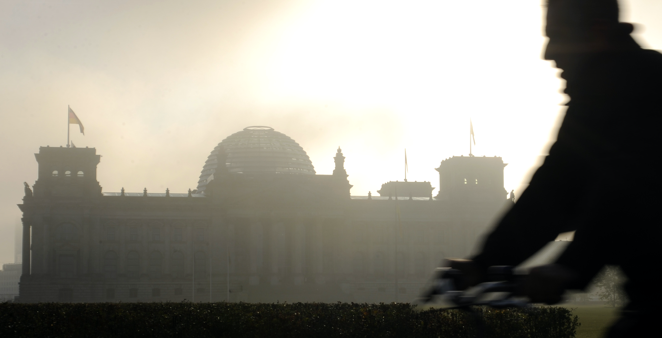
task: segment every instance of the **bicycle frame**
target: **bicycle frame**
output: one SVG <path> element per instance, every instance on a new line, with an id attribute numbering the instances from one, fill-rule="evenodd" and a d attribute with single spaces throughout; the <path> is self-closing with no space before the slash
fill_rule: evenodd
<path id="1" fill-rule="evenodd" d="M 466 308 L 472 306 L 484 305 L 496 308 L 515 307 L 527 307 L 531 304 L 527 300 L 521 299 L 517 299 L 521 284 L 521 276 L 515 275 L 510 267 L 499 266 L 488 269 L 488 279 L 497 281 L 485 282 L 464 291 L 457 290 L 455 286 L 458 280 L 463 275 L 457 270 L 446 268 L 438 268 L 433 278 L 431 287 L 424 293 L 418 303 L 422 305 L 430 303 L 438 296 L 447 302 L 454 304 L 453 308 Z M 484 299 L 487 297 L 496 295 L 498 292 L 502 296 L 495 299 Z"/>

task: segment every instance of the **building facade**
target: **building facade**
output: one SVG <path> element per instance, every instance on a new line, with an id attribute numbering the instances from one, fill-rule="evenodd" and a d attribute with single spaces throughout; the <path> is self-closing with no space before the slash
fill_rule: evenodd
<path id="1" fill-rule="evenodd" d="M 9 301 L 13 301 L 19 294 L 19 282 L 21 275 L 21 263 L 8 263 L 3 265 L 2 270 L 0 270 L 0 302 Z"/>
<path id="2" fill-rule="evenodd" d="M 479 238 L 509 204 L 503 184 L 503 160 L 498 157 L 452 157 L 441 162 L 438 196 L 352 196 L 341 149 L 335 155 L 335 169 L 331 175 L 317 175 L 306 153 L 294 140 L 267 127 L 250 127 L 228 137 L 213 150 L 203 168 L 196 190 L 183 193 L 123 192 L 103 192 L 96 178 L 96 167 L 101 159 L 94 148 L 41 147 L 37 155 L 38 177 L 32 189 L 26 184 L 24 201 L 19 206 L 23 213 L 23 259 L 19 302 L 66 301 L 82 302 L 131 301 L 246 301 L 252 302 L 303 301 L 405 302 L 413 300 L 427 281 L 433 269 L 444 257 L 466 257 Z"/>

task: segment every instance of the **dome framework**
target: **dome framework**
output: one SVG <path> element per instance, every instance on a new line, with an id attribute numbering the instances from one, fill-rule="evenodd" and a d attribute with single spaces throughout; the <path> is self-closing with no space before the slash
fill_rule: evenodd
<path id="1" fill-rule="evenodd" d="M 301 146 L 291 138 L 286 135 L 266 126 L 251 126 L 229 136 L 218 144 L 210 154 L 204 166 L 199 178 L 197 190 L 201 192 L 205 190 L 206 185 L 210 181 L 219 165 L 218 160 L 221 149 L 226 153 L 226 165 L 228 172 L 235 174 L 279 174 L 314 175 L 315 171 L 311 161 Z"/>

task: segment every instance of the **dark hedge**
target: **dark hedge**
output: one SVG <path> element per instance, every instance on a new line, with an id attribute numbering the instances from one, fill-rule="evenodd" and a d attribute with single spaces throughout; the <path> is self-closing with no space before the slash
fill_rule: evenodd
<path id="1" fill-rule="evenodd" d="M 436 310 L 418 311 L 410 304 L 299 303 L 263 304 L 235 303 L 186 303 L 97 303 L 83 304 L 51 303 L 29 304 L 6 303 L 0 304 L 0 337 L 123 337 L 343 337 L 469 337 L 475 334 L 476 316 L 457 310 Z M 579 320 L 566 309 L 557 307 L 536 307 L 528 309 L 502 309 L 476 308 L 484 328 L 485 337 L 574 337 Z"/>

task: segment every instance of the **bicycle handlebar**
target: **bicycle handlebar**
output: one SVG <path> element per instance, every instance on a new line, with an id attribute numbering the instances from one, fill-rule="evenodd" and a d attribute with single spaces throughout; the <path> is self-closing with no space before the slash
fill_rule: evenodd
<path id="1" fill-rule="evenodd" d="M 499 308 L 504 307 L 524 307 L 529 305 L 528 301 L 520 299 L 516 299 L 519 295 L 523 282 L 524 275 L 515 274 L 512 267 L 508 266 L 495 266 L 489 268 L 487 272 L 488 281 L 478 285 L 465 291 L 457 290 L 456 286 L 462 277 L 461 271 L 448 268 L 437 268 L 434 274 L 431 287 L 423 293 L 420 299 L 420 304 L 425 304 L 429 303 L 437 296 L 441 296 L 445 300 L 455 305 L 455 307 L 465 307 L 477 305 L 486 305 Z M 502 293 L 500 298 L 494 299 L 485 299 L 485 296 L 494 295 L 497 293 Z"/>

